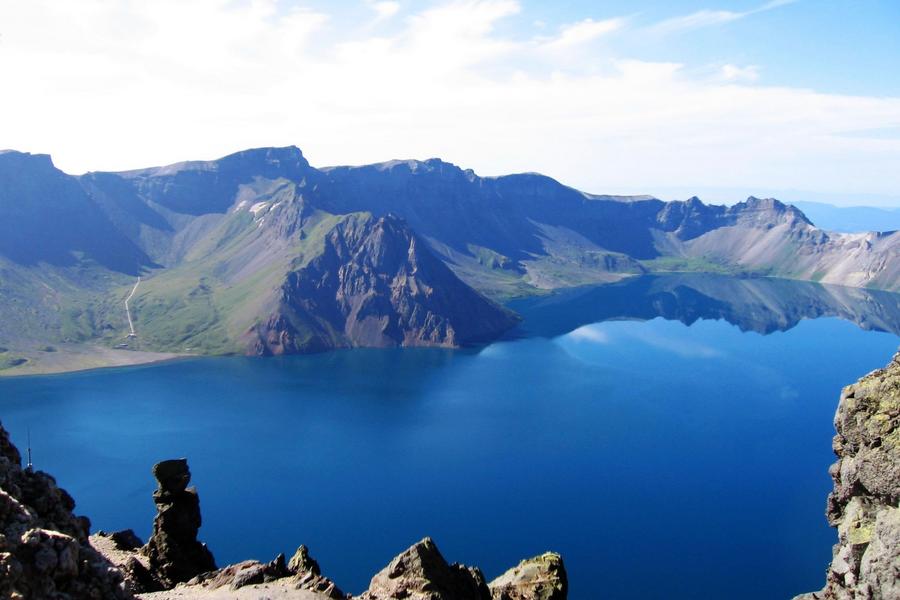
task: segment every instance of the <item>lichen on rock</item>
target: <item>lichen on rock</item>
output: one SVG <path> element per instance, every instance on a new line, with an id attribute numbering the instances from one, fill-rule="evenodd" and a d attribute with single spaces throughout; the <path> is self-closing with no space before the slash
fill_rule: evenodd
<path id="1" fill-rule="evenodd" d="M 834 421 L 836 432 L 832 445 L 838 460 L 829 470 L 835 485 L 828 499 L 827 516 L 829 523 L 838 531 L 838 544 L 834 546 L 832 562 L 827 571 L 825 587 L 821 591 L 798 596 L 798 600 L 883 600 L 900 599 L 900 463 L 900 352 L 887 367 L 873 372 L 843 390 Z"/>

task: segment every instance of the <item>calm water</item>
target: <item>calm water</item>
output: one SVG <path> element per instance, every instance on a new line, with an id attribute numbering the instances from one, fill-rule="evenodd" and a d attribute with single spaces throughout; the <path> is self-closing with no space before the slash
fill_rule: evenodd
<path id="1" fill-rule="evenodd" d="M 349 592 L 362 592 L 372 575 L 412 542 L 431 534 L 448 560 L 480 565 L 490 579 L 523 558 L 551 549 L 563 553 L 569 571 L 572 599 L 607 598 L 784 598 L 821 587 L 835 536 L 824 520 L 833 415 L 841 386 L 888 361 L 900 341 L 894 333 L 867 331 L 853 324 L 896 331 L 897 297 L 790 283 L 699 278 L 663 278 L 515 303 L 526 322 L 508 339 L 478 350 L 361 350 L 283 359 L 221 358 L 49 377 L 0 380 L 0 416 L 21 446 L 30 426 L 37 466 L 54 474 L 99 529 L 133 528 L 146 538 L 153 516 L 151 464 L 166 457 L 188 456 L 205 515 L 201 534 L 221 564 L 251 557 L 267 559 L 306 543 L 327 573 Z"/>

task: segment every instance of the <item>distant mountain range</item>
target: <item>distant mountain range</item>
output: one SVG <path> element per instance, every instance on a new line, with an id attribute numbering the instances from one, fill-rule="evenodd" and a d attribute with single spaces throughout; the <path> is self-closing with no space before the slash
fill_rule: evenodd
<path id="1" fill-rule="evenodd" d="M 359 167 L 312 168 L 297 147 L 246 150 L 214 161 L 196 161 L 134 171 L 70 176 L 56 169 L 48 156 L 8 151 L 0 153 L 0 345 L 0 368 L 38 357 L 48 363 L 51 351 L 90 345 L 107 349 L 127 344 L 128 350 L 208 354 L 278 354 L 360 346 L 457 346 L 494 338 L 517 323 L 516 315 L 497 303 L 509 298 L 651 272 L 686 271 L 767 275 L 889 290 L 900 288 L 899 234 L 841 234 L 819 229 L 798 209 L 773 199 L 752 198 L 730 207 L 704 205 L 698 198 L 668 203 L 648 196 L 606 196 L 583 193 L 537 173 L 485 178 L 442 161 L 395 161 Z M 123 305 L 140 274 L 142 279 L 130 303 L 137 336 L 131 339 Z"/>
<path id="2" fill-rule="evenodd" d="M 802 210 L 811 220 L 824 229 L 840 232 L 893 231 L 900 230 L 900 208 L 893 208 L 858 206 L 835 206 L 830 204 L 817 202 L 792 202 L 792 204 Z"/>

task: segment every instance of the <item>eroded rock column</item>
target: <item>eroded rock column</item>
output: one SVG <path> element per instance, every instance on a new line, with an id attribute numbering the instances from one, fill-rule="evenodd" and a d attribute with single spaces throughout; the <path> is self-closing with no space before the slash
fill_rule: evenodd
<path id="1" fill-rule="evenodd" d="M 212 553 L 196 538 L 202 522 L 198 494 L 194 488 L 188 488 L 191 476 L 186 459 L 175 459 L 160 462 L 153 466 L 153 474 L 159 485 L 153 496 L 157 509 L 152 536 L 143 551 L 149 559 L 150 569 L 154 576 L 165 588 L 171 588 L 178 583 L 185 582 L 200 574 L 217 569 Z"/>

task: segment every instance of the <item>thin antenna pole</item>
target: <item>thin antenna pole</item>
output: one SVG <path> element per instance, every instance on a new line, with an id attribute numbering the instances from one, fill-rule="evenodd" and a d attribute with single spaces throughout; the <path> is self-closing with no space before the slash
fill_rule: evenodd
<path id="1" fill-rule="evenodd" d="M 30 437 L 30 427 L 27 430 L 27 464 L 26 468 L 29 472 L 33 470 L 32 457 L 32 453 Z"/>

